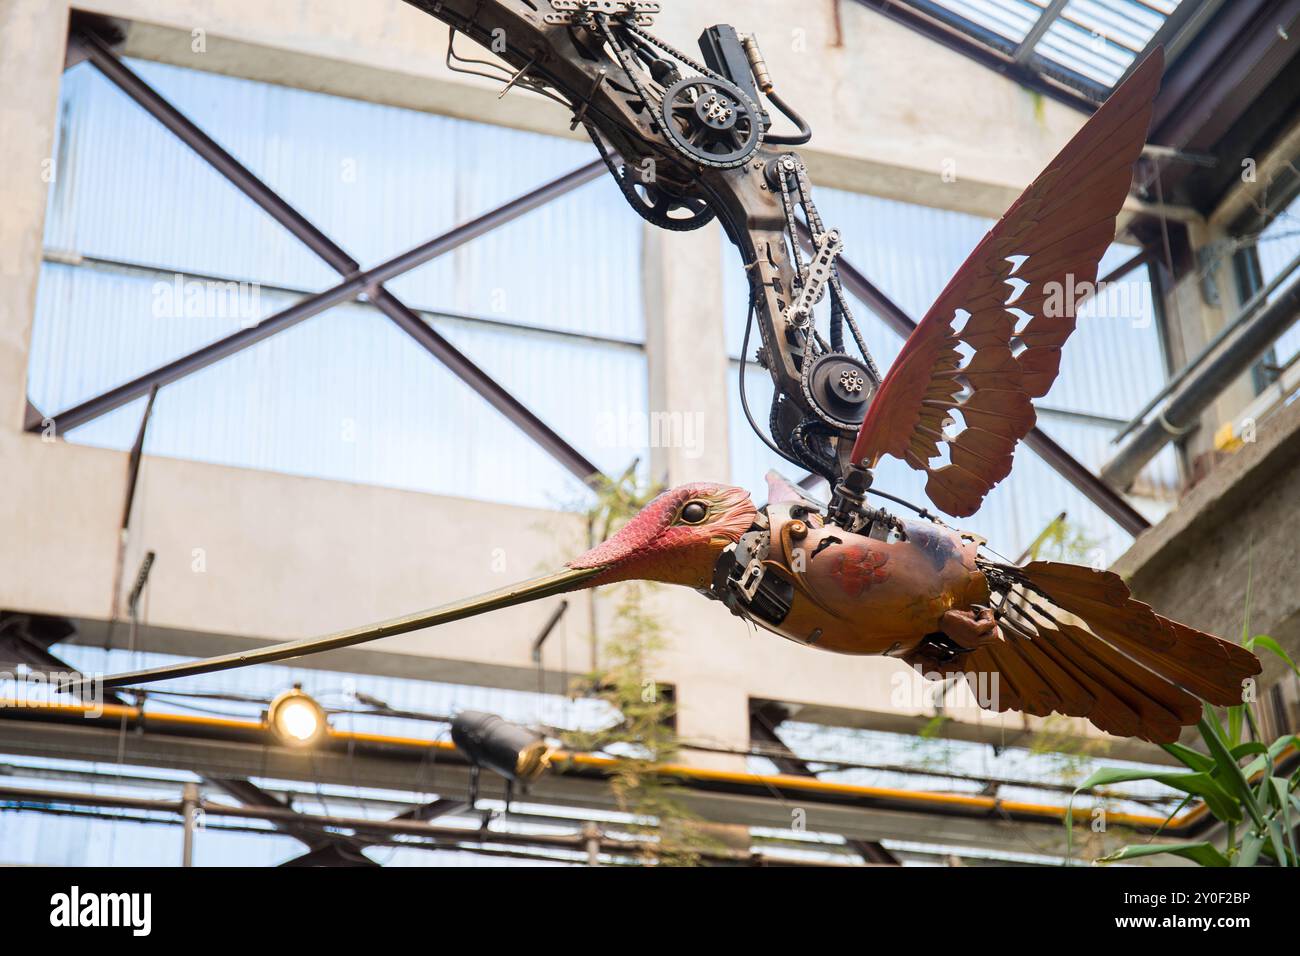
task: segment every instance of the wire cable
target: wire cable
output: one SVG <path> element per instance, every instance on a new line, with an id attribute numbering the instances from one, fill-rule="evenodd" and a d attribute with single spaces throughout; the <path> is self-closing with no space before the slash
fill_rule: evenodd
<path id="1" fill-rule="evenodd" d="M 742 409 L 751 428 L 754 432 L 767 447 L 784 460 L 800 468 L 805 467 L 801 462 L 797 461 L 783 451 L 760 429 L 751 412 L 748 401 L 746 387 L 747 357 L 751 333 L 753 328 L 757 305 L 757 291 L 751 282 L 750 298 L 741 355 L 739 374 L 739 387 Z M 747 269 L 757 264 L 747 264 Z"/>

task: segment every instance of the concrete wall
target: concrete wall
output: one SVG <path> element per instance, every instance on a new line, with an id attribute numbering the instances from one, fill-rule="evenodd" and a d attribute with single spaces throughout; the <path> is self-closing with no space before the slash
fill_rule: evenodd
<path id="1" fill-rule="evenodd" d="M 1126 577 L 1138 597 L 1192 625 L 1232 640 L 1239 640 L 1247 622 L 1250 635 L 1267 634 L 1279 641 L 1295 659 L 1300 660 L 1300 503 L 1300 402 L 1295 402 L 1260 425 L 1256 438 L 1226 460 L 1186 495 L 1175 512 L 1139 539 L 1113 568 Z M 1265 687 L 1279 680 L 1286 667 L 1272 655 L 1263 654 Z"/>

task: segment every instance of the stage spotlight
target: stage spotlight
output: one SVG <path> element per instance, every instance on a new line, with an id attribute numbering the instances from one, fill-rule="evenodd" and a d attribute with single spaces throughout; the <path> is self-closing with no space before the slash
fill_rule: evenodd
<path id="1" fill-rule="evenodd" d="M 320 705 L 311 697 L 301 690 L 301 685 L 295 684 L 292 689 L 284 691 L 271 702 L 267 717 L 267 723 L 283 743 L 292 747 L 310 747 L 323 738 L 328 728 L 326 716 Z"/>
<path id="2" fill-rule="evenodd" d="M 475 711 L 463 711 L 453 719 L 451 731 L 453 742 L 475 767 L 482 766 L 490 768 L 510 781 L 525 783 L 538 777 L 548 766 L 551 750 L 540 734 L 508 722 L 493 714 Z"/>

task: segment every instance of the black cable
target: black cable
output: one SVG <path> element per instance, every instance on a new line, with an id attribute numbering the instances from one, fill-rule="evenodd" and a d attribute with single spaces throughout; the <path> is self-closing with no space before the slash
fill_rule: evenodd
<path id="1" fill-rule="evenodd" d="M 753 431 L 767 447 L 784 460 L 803 469 L 804 464 L 792 458 L 778 447 L 759 427 L 752 414 L 748 403 L 746 387 L 747 354 L 757 306 L 757 291 L 751 282 L 750 298 L 745 330 L 742 345 L 741 362 L 739 372 L 739 389 L 743 411 Z M 747 269 L 757 264 L 747 264 Z"/>
<path id="2" fill-rule="evenodd" d="M 826 426 L 817 419 L 812 417 L 803 419 L 790 435 L 790 442 L 795 451 L 803 460 L 804 466 L 833 485 L 837 480 L 835 459 L 813 447 L 811 431 L 818 431 L 825 437 Z"/>
<path id="3" fill-rule="evenodd" d="M 807 144 L 812 139 L 812 130 L 803 118 L 790 107 L 775 91 L 771 90 L 766 93 L 767 97 L 776 108 L 799 128 L 799 133 L 794 135 L 774 135 L 768 134 L 765 138 L 765 142 L 769 144 L 794 146 Z"/>
<path id="4" fill-rule="evenodd" d="M 875 495 L 903 506 L 913 511 L 925 520 L 938 521 L 937 517 L 926 509 L 916 505 L 902 498 L 872 487 L 868 489 L 867 495 Z"/>

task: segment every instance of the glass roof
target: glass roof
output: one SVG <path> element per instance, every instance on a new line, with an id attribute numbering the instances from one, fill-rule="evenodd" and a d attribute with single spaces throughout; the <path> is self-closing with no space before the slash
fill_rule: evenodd
<path id="1" fill-rule="evenodd" d="M 1076 88 L 1095 100 L 1102 100 L 1181 5 L 1194 6 L 1198 0 L 904 0 L 908 4 L 956 28 L 974 40 L 1009 55 L 1025 66 Z"/>

